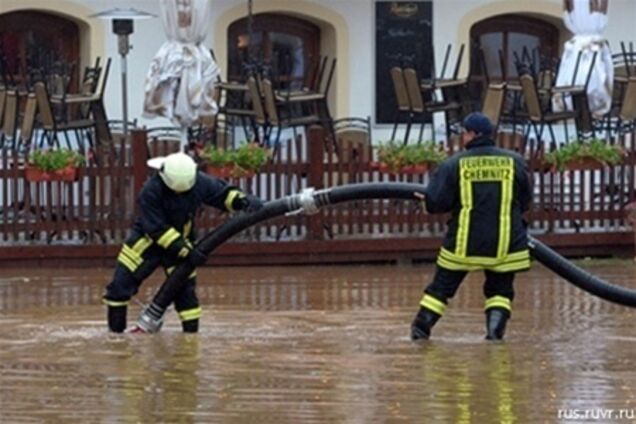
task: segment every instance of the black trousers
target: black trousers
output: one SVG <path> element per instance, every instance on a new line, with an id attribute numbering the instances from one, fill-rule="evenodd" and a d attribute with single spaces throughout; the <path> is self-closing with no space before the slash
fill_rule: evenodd
<path id="1" fill-rule="evenodd" d="M 117 264 L 112 281 L 107 285 L 104 300 L 107 305 L 120 304 L 127 302 L 138 292 L 141 285 L 159 266 L 163 267 L 166 275 L 170 274 L 175 267 L 180 263 L 178 259 L 168 256 L 164 249 L 156 245 L 151 246 L 140 252 L 133 251 L 134 243 L 126 243 L 122 249 Z M 196 292 L 196 272 L 192 272 L 184 287 L 176 297 L 174 303 L 177 312 L 194 310 L 200 306 Z"/>
<path id="2" fill-rule="evenodd" d="M 443 268 L 437 265 L 435 275 L 432 282 L 426 288 L 424 292 L 447 304 L 447 300 L 453 297 L 469 271 L 456 271 Z M 513 301 L 514 295 L 513 280 L 514 282 L 515 272 L 499 273 L 485 270 L 485 281 L 483 289 L 484 296 L 488 299 L 494 296 L 503 296 Z"/>

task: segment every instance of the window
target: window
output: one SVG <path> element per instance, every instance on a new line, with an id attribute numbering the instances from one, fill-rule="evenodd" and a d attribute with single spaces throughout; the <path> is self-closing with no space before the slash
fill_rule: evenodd
<path id="1" fill-rule="evenodd" d="M 485 79 L 482 57 L 490 80 L 513 79 L 517 78 L 517 70 L 515 64 L 515 52 L 520 59 L 525 55 L 526 59 L 537 61 L 551 60 L 556 59 L 559 49 L 559 29 L 547 21 L 522 15 L 508 14 L 493 17 L 476 23 L 471 29 L 471 44 L 472 48 L 471 61 L 471 75 Z M 480 48 L 484 55 L 479 52 Z"/>
<path id="2" fill-rule="evenodd" d="M 311 81 L 320 50 L 320 28 L 308 21 L 286 15 L 265 13 L 254 15 L 252 26 L 253 42 L 251 48 L 252 59 L 261 63 L 271 71 L 275 83 L 279 88 L 293 87 L 302 87 Z M 228 30 L 228 45 L 229 59 L 228 80 L 240 81 L 245 79 L 246 71 L 244 66 L 248 59 L 249 36 L 248 31 L 248 19 L 244 18 L 231 24 Z"/>
<path id="3" fill-rule="evenodd" d="M 28 70 L 41 70 L 48 73 L 55 66 L 60 64 L 67 66 L 74 64 L 74 70 L 71 81 L 71 87 L 77 87 L 77 76 L 79 72 L 79 28 L 75 22 L 52 14 L 30 11 L 18 11 L 0 15 L 0 53 L 6 66 L 1 71 L 3 76 L 9 75 L 19 82 L 24 79 Z"/>

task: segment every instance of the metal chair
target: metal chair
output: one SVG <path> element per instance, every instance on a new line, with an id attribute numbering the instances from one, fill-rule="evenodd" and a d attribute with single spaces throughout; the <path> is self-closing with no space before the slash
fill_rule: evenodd
<path id="1" fill-rule="evenodd" d="M 564 122 L 565 136 L 568 141 L 567 121 L 571 119 L 576 122 L 577 113 L 574 111 L 552 112 L 549 108 L 550 103 L 548 101 L 546 106 L 542 106 L 533 75 L 525 74 L 520 76 L 520 81 L 522 88 L 523 95 L 525 100 L 529 123 L 530 123 L 526 132 L 526 136 L 529 135 L 530 130 L 533 129 L 538 139 L 541 139 L 545 125 L 549 129 L 552 143 L 556 145 L 556 140 L 552 124 L 560 121 Z"/>
<path id="2" fill-rule="evenodd" d="M 416 71 L 413 67 L 404 69 L 404 77 L 407 91 L 410 103 L 411 114 L 416 115 L 421 115 L 421 125 L 418 138 L 418 142 L 422 142 L 424 127 L 430 116 L 432 130 L 432 138 L 435 142 L 435 137 L 434 120 L 433 115 L 436 113 L 443 113 L 445 117 L 446 137 L 448 138 L 451 131 L 451 124 L 460 120 L 462 105 L 455 101 L 437 100 L 432 86 L 421 84 Z M 425 102 L 423 94 L 430 91 L 432 100 Z M 405 139 L 405 145 L 409 140 Z"/>
<path id="3" fill-rule="evenodd" d="M 395 110 L 393 132 L 392 130 L 391 140 L 395 140 L 397 128 L 401 116 L 406 115 L 407 119 L 406 129 L 404 142 L 407 143 L 412 122 L 411 106 L 404 77 L 404 70 L 400 67 L 393 67 L 390 72 L 392 80 L 397 106 Z"/>
<path id="4" fill-rule="evenodd" d="M 92 119 L 82 119 L 67 121 L 58 121 L 54 115 L 50 97 L 44 82 L 37 82 L 34 86 L 35 95 L 37 99 L 38 114 L 40 121 L 42 132 L 40 147 L 46 138 L 49 144 L 59 147 L 59 142 L 58 133 L 63 132 L 65 139 L 67 148 L 73 149 L 71 141 L 68 135 L 69 130 L 74 132 L 80 151 L 86 153 L 86 146 L 81 132 L 85 132 L 88 143 L 88 149 L 93 150 L 93 142 L 90 129 L 97 133 L 96 122 Z"/>
<path id="5" fill-rule="evenodd" d="M 280 98 L 276 96 L 270 79 L 262 79 L 261 88 L 263 95 L 264 103 L 264 107 L 269 125 L 273 128 L 277 128 L 277 134 L 272 144 L 276 147 L 279 143 L 281 133 L 283 128 L 291 128 L 295 131 L 296 127 L 302 126 L 303 127 L 314 124 L 322 124 L 322 117 L 314 113 L 301 116 L 295 116 L 289 112 L 289 102 L 280 101 Z"/>
<path id="6" fill-rule="evenodd" d="M 494 132 L 496 135 L 502 113 L 504 99 L 506 94 L 505 91 L 506 83 L 490 83 L 487 88 L 482 108 L 482 113 L 489 118 L 495 129 Z"/>

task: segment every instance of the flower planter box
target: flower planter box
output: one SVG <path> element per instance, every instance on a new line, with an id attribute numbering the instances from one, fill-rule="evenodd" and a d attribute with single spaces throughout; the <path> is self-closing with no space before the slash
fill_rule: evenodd
<path id="1" fill-rule="evenodd" d="M 564 164 L 561 171 L 588 170 L 600 170 L 604 168 L 609 165 L 592 157 L 584 157 L 569 161 Z M 560 170 L 555 164 L 542 161 L 540 164 L 540 169 L 544 172 L 557 172 Z"/>
<path id="2" fill-rule="evenodd" d="M 233 165 L 216 166 L 210 165 L 205 165 L 205 172 L 218 178 L 243 178 L 241 177 L 249 178 L 254 176 L 255 172 L 242 169 L 238 168 Z"/>
<path id="3" fill-rule="evenodd" d="M 69 182 L 76 181 L 78 176 L 78 168 L 70 166 L 62 169 L 50 171 L 45 171 L 34 166 L 27 165 L 25 168 L 25 177 L 27 181 L 34 182 L 56 181 Z"/>
<path id="4" fill-rule="evenodd" d="M 592 170 L 603 169 L 606 165 L 606 164 L 592 157 L 585 157 L 565 163 L 565 170 L 586 170 L 584 169 Z"/>
<path id="5" fill-rule="evenodd" d="M 382 173 L 395 174 L 400 174 L 417 175 L 425 173 L 429 170 L 429 164 L 425 163 L 423 164 L 404 166 L 398 169 L 391 168 L 391 167 L 384 163 L 378 162 L 374 162 L 370 164 L 370 170 L 377 170 Z"/>
<path id="6" fill-rule="evenodd" d="M 400 169 L 400 173 L 404 174 L 417 175 L 422 174 L 428 171 L 429 167 L 429 165 L 425 163 L 426 164 L 421 164 L 415 165 L 405 166 Z"/>

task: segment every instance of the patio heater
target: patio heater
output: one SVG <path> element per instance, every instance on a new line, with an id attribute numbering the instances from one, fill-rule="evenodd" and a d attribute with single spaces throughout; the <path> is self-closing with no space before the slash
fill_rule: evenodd
<path id="1" fill-rule="evenodd" d="M 129 35 L 132 34 L 134 29 L 133 22 L 135 20 L 147 19 L 156 17 L 156 15 L 130 8 L 126 9 L 115 8 L 110 10 L 91 15 L 89 17 L 107 20 L 112 20 L 112 32 L 118 36 L 118 53 L 120 54 L 121 64 L 122 86 L 122 98 L 123 132 L 125 138 L 128 134 L 128 111 L 127 88 L 127 62 L 126 57 L 131 47 L 129 40 Z"/>

